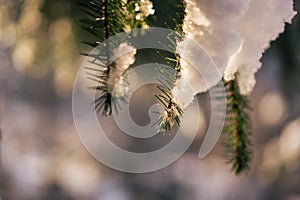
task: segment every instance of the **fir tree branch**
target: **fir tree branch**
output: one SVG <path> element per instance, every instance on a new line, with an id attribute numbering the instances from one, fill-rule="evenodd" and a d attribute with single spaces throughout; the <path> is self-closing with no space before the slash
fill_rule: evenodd
<path id="1" fill-rule="evenodd" d="M 181 40 L 181 36 L 177 32 L 182 33 L 182 26 L 184 18 L 185 12 L 185 8 L 182 0 L 178 0 L 177 4 L 172 5 L 172 9 L 176 14 L 176 20 L 174 17 L 175 27 L 175 32 L 169 35 L 168 38 L 171 44 L 166 48 L 171 50 L 173 53 L 173 57 L 166 57 L 167 63 L 172 69 L 176 73 L 165 73 L 164 69 L 160 71 L 162 75 L 159 81 L 160 81 L 165 88 L 157 87 L 162 93 L 162 95 L 154 95 L 162 104 L 164 110 L 160 113 L 161 115 L 157 123 L 158 124 L 158 128 L 160 132 L 169 132 L 174 124 L 177 123 L 178 126 L 180 126 L 180 123 L 183 116 L 183 110 L 176 102 L 172 94 L 171 90 L 175 85 L 177 80 L 181 77 L 181 73 L 180 56 L 177 54 L 176 49 L 177 42 Z"/>
<path id="2" fill-rule="evenodd" d="M 86 1 L 82 0 L 78 2 L 78 4 L 86 15 L 83 19 L 80 20 L 83 28 L 96 37 L 96 40 L 92 42 L 83 42 L 86 44 L 94 48 L 98 46 L 101 42 L 105 41 L 104 48 L 100 50 L 99 55 L 93 55 L 82 53 L 82 55 L 88 56 L 93 59 L 92 63 L 97 65 L 98 69 L 92 69 L 86 66 L 86 69 L 96 73 L 96 75 L 88 74 L 90 80 L 97 80 L 97 86 L 91 87 L 98 91 L 99 95 L 95 101 L 95 108 L 98 112 L 102 111 L 102 114 L 108 116 L 112 114 L 113 107 L 117 113 L 119 106 L 119 99 L 122 102 L 126 102 L 125 96 L 125 92 L 121 92 L 120 87 L 126 92 L 127 85 L 129 84 L 126 79 L 126 75 L 129 65 L 121 64 L 111 60 L 112 55 L 117 48 L 130 48 L 129 44 L 123 41 L 120 45 L 120 41 L 113 41 L 109 40 L 110 37 L 122 32 L 129 26 L 129 29 L 136 28 L 136 23 L 146 24 L 146 18 L 154 13 L 152 6 L 152 2 L 149 0 L 94 0 Z M 117 87 L 118 84 L 118 93 L 114 93 L 115 86 Z M 134 52 L 136 55 L 136 49 L 132 48 Z M 126 44 L 129 46 L 125 47 L 122 44 Z M 130 20 L 132 17 L 134 21 Z M 139 10 L 135 7 L 138 6 Z M 139 16 L 140 20 L 136 17 Z"/>
<path id="3" fill-rule="evenodd" d="M 101 42 L 105 41 L 105 47 L 104 52 L 100 52 L 99 55 L 82 54 L 93 58 L 93 64 L 97 63 L 98 69 L 92 69 L 86 66 L 86 69 L 101 75 L 93 75 L 89 74 L 91 79 L 96 80 L 98 85 L 93 88 L 99 92 L 99 96 L 97 98 L 94 103 L 95 108 L 98 112 L 102 111 L 102 114 L 107 116 L 112 114 L 112 106 L 116 104 L 117 99 L 113 96 L 108 88 L 107 82 L 111 74 L 112 68 L 115 68 L 115 64 L 111 62 L 110 58 L 113 50 L 119 45 L 113 43 L 108 40 L 110 36 L 114 35 L 123 31 L 124 29 L 125 13 L 122 0 L 93 0 L 89 1 L 79 1 L 78 4 L 86 15 L 84 18 L 80 20 L 83 28 L 96 37 L 96 39 L 92 42 L 83 42 L 92 47 L 98 46 Z"/>
<path id="4" fill-rule="evenodd" d="M 157 88 L 163 93 L 159 95 L 155 95 L 159 102 L 161 102 L 163 106 L 163 110 L 159 119 L 157 123 L 158 124 L 158 128 L 160 132 L 170 132 L 171 129 L 175 122 L 180 126 L 180 122 L 183 116 L 183 111 L 178 104 L 174 101 L 174 97 L 172 95 L 171 90 L 175 84 L 175 83 L 177 79 L 180 75 L 181 70 L 179 62 L 178 63 L 179 58 L 175 57 L 177 58 L 173 59 L 167 58 L 168 62 L 168 66 L 170 66 L 171 67 L 173 71 L 165 72 L 165 70 L 161 70 L 161 76 L 159 80 L 162 85 L 162 88 L 161 86 L 157 86 Z M 175 52 L 174 51 L 174 55 L 177 56 Z"/>
<path id="5" fill-rule="evenodd" d="M 228 162 L 232 163 L 232 169 L 235 174 L 241 174 L 249 169 L 249 164 L 251 161 L 252 156 L 251 143 L 249 137 L 251 134 L 250 130 L 251 128 L 251 120 L 247 112 L 249 109 L 249 101 L 246 96 L 241 95 L 239 89 L 236 79 L 226 82 L 225 82 L 227 97 L 227 107 L 228 111 L 227 117 L 226 121 L 227 121 L 224 131 L 228 134 L 228 139 L 225 143 L 227 148 L 226 153 L 229 159 Z"/>
<path id="6" fill-rule="evenodd" d="M 106 51 L 106 61 L 107 71 L 105 71 L 106 79 L 107 80 L 110 73 L 111 66 L 110 68 L 109 64 L 110 66 L 110 51 L 109 36 L 109 32 L 108 13 L 108 9 L 109 3 L 108 5 L 109 0 L 105 0 L 104 3 L 104 32 L 106 47 L 105 45 Z M 107 116 L 111 115 L 112 111 L 111 104 L 112 96 L 106 89 L 106 93 L 104 96 L 106 97 L 105 100 L 103 112 L 103 114 Z M 97 108 L 97 105 L 101 105 L 97 103 L 95 108 Z"/>

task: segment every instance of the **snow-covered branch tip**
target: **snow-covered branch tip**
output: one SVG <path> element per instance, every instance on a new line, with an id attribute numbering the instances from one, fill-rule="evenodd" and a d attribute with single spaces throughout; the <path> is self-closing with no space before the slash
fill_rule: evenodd
<path id="1" fill-rule="evenodd" d="M 95 108 L 98 112 L 102 111 L 103 115 L 107 116 L 112 115 L 113 105 L 117 113 L 119 99 L 126 102 L 125 96 L 127 95 L 129 88 L 129 84 L 126 78 L 126 72 L 135 61 L 135 55 L 137 50 L 127 42 L 110 42 L 109 38 L 114 35 L 133 28 L 147 28 L 147 17 L 154 14 L 153 3 L 149 0 L 105 0 L 101 1 L 95 0 L 89 1 L 79 1 L 78 3 L 83 11 L 86 15 L 81 21 L 83 28 L 95 36 L 96 40 L 92 42 L 86 42 L 84 43 L 94 47 L 98 46 L 101 42 L 105 42 L 105 47 L 104 52 L 97 56 L 94 55 L 84 54 L 86 56 L 91 56 L 94 64 L 97 63 L 97 69 L 92 69 L 88 68 L 88 74 L 90 79 L 96 81 L 97 86 L 91 88 L 96 89 L 98 96 L 95 101 Z M 116 57 L 115 61 L 111 60 Z"/>

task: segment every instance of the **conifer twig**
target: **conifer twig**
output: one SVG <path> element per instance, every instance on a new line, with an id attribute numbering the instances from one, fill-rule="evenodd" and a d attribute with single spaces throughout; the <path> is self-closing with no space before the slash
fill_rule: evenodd
<path id="1" fill-rule="evenodd" d="M 234 173 L 238 175 L 248 170 L 250 161 L 252 157 L 251 142 L 249 138 L 251 134 L 251 120 L 249 115 L 247 112 L 249 109 L 249 102 L 246 96 L 241 95 L 239 89 L 236 79 L 224 83 L 226 87 L 227 101 L 227 122 L 226 126 L 224 130 L 228 135 L 228 139 L 225 143 L 227 148 L 226 153 L 229 159 L 228 162 L 232 163 L 232 169 Z"/>

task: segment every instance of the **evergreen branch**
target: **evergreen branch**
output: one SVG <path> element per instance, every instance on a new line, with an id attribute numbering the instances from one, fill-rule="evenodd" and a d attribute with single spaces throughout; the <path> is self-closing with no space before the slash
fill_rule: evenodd
<path id="1" fill-rule="evenodd" d="M 232 163 L 232 169 L 237 175 L 248 170 L 250 161 L 252 157 L 251 142 L 249 138 L 251 134 L 250 130 L 251 128 L 251 121 L 248 113 L 247 112 L 249 109 L 249 101 L 246 96 L 241 95 L 239 89 L 236 78 L 225 83 L 227 96 L 227 109 L 228 109 L 226 121 L 227 121 L 224 131 L 228 133 L 228 139 L 225 144 L 227 148 L 227 155 L 229 158 L 228 162 Z"/>
<path id="2" fill-rule="evenodd" d="M 94 73 L 87 73 L 89 79 L 94 80 L 92 81 L 98 80 L 96 86 L 90 88 L 96 89 L 99 95 L 94 103 L 96 111 L 102 111 L 103 115 L 111 115 L 114 107 L 116 113 L 119 107 L 118 101 L 126 102 L 126 100 L 123 96 L 124 94 L 117 93 L 112 94 L 117 83 L 121 80 L 124 87 L 129 84 L 125 74 L 127 69 L 119 70 L 124 66 L 117 66 L 111 59 L 113 51 L 120 46 L 120 41 L 114 41 L 108 40 L 110 37 L 122 32 L 125 30 L 126 26 L 130 28 L 139 28 L 135 27 L 137 22 L 143 24 L 142 28 L 145 28 L 147 16 L 151 15 L 155 12 L 152 8 L 152 2 L 149 0 L 101 0 L 88 0 L 90 1 L 79 0 L 78 4 L 85 15 L 85 18 L 79 20 L 82 25 L 82 28 L 87 31 L 97 39 L 92 42 L 85 42 L 83 43 L 93 48 L 97 47 L 102 42 L 104 42 L 104 48 L 100 49 L 99 55 L 91 55 L 84 53 L 81 54 L 87 56 L 93 59 L 92 63 L 97 65 L 97 69 L 85 68 Z M 136 6 L 140 6 L 138 10 Z M 140 16 L 143 18 L 139 20 Z M 131 21 L 132 18 L 135 21 Z"/>
<path id="3" fill-rule="evenodd" d="M 110 69 L 110 45 L 108 40 L 109 38 L 109 32 L 108 13 L 108 4 L 109 0 L 104 0 L 104 34 L 105 40 L 106 46 L 105 44 L 106 54 L 106 61 L 107 71 L 105 71 L 104 75 L 106 76 L 105 80 L 107 81 L 110 71 L 111 67 Z M 103 114 L 107 116 L 111 115 L 112 114 L 111 101 L 112 96 L 111 94 L 107 92 L 105 95 L 106 97 L 104 100 Z"/>
<path id="4" fill-rule="evenodd" d="M 158 124 L 159 131 L 162 132 L 170 132 L 171 129 L 175 122 L 179 125 L 180 125 L 180 123 L 183 113 L 182 109 L 175 103 L 174 102 L 170 102 L 170 98 L 169 98 L 165 95 L 155 95 L 156 98 L 161 102 L 164 107 L 164 111 L 162 113 L 158 113 L 161 115 L 157 122 L 154 124 Z"/>
<path id="5" fill-rule="evenodd" d="M 164 109 L 159 118 L 158 123 L 157 122 L 159 131 L 164 132 L 169 132 L 172 127 L 176 122 L 179 127 L 183 115 L 183 111 L 180 107 L 175 101 L 171 91 L 175 85 L 177 80 L 181 77 L 181 73 L 180 56 L 177 54 L 176 49 L 177 43 L 181 38 L 176 31 L 182 32 L 182 26 L 185 13 L 185 8 L 182 0 L 178 0 L 177 4 L 173 9 L 177 15 L 177 19 L 174 18 L 175 25 L 175 31 L 168 36 L 168 40 L 170 41 L 171 45 L 160 44 L 173 53 L 173 57 L 166 57 L 166 61 L 167 61 L 169 65 L 175 73 L 167 73 L 163 70 L 161 70 L 162 77 L 159 81 L 161 82 L 164 87 L 164 89 L 158 86 L 158 89 L 164 94 L 160 95 L 154 95 L 162 104 Z"/>
<path id="6" fill-rule="evenodd" d="M 113 62 L 112 65 L 110 58 L 112 54 L 112 50 L 116 48 L 119 44 L 112 42 L 108 40 L 110 36 L 114 35 L 123 31 L 124 29 L 125 13 L 122 0 L 97 0 L 83 1 L 83 0 L 77 2 L 81 9 L 85 15 L 85 17 L 79 20 L 81 24 L 83 29 L 87 31 L 91 34 L 97 38 L 94 42 L 83 42 L 93 48 L 98 46 L 100 42 L 105 41 L 105 48 L 100 50 L 99 55 L 91 55 L 83 53 L 81 54 L 93 58 L 92 63 L 97 65 L 97 69 L 86 67 L 86 69 L 94 73 L 87 73 L 89 79 L 97 81 L 97 85 L 93 87 L 89 87 L 96 89 L 99 93 L 100 96 L 95 100 L 94 104 L 95 108 L 98 112 L 102 111 L 103 115 L 107 116 L 112 114 L 112 106 L 117 105 L 115 97 L 111 93 L 111 92 L 108 88 L 107 82 L 110 76 L 111 69 L 115 67 Z"/>

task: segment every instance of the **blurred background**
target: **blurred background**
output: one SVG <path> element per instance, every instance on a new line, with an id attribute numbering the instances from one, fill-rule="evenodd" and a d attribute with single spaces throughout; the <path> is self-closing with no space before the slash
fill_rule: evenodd
<path id="1" fill-rule="evenodd" d="M 223 155 L 224 149 L 220 140 L 212 152 L 204 160 L 199 160 L 197 156 L 209 119 L 207 108 L 208 94 L 198 95 L 203 117 L 197 138 L 184 156 L 167 168 L 151 173 L 137 175 L 118 172 L 103 165 L 92 157 L 80 142 L 73 123 L 71 102 L 73 83 L 77 71 L 83 58 L 79 53 L 89 49 L 80 43 L 91 36 L 81 29 L 78 20 L 82 14 L 73 0 L 0 0 L 0 127 L 1 131 L 0 150 L 1 156 L 0 199 L 7 200 L 73 199 L 110 200 L 193 200 L 198 199 L 221 200 L 243 199 L 248 200 L 300 200 L 300 19 L 298 14 L 291 25 L 287 25 L 286 30 L 265 54 L 262 60 L 264 66 L 257 74 L 257 84 L 254 91 L 250 97 L 252 106 L 254 159 L 249 172 L 238 177 L 232 174 Z M 174 136 L 161 135 L 149 144 L 138 145 L 139 140 L 124 141 L 117 129 L 112 128 L 110 138 L 124 148 L 142 151 L 158 148 Z M 165 26 L 166 16 L 170 13 L 169 8 L 175 0 L 153 1 L 156 14 L 149 20 L 159 26 Z M 134 97 L 136 107 L 143 107 L 145 102 L 152 102 L 152 87 L 146 87 L 140 89 Z M 133 118 L 140 124 L 147 124 L 147 108 L 143 110 L 133 108 Z M 295 0 L 296 10 L 300 11 L 300 0 Z"/>

